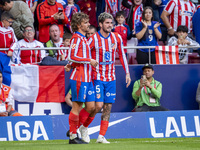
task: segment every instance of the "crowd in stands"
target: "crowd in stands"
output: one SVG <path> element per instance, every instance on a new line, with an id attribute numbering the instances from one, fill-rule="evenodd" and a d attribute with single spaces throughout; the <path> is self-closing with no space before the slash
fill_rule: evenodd
<path id="1" fill-rule="evenodd" d="M 32 50 L 24 52 L 24 55 L 20 50 L 13 53 L 13 50 L 17 48 L 24 48 L 28 47 L 33 49 L 42 45 L 46 47 L 59 47 L 70 46 L 64 43 L 63 37 L 67 38 L 69 43 L 70 38 L 73 33 L 70 22 L 74 14 L 78 12 L 84 12 L 89 16 L 91 27 L 90 26 L 91 33 L 86 34 L 87 38 L 94 33 L 99 30 L 98 23 L 98 17 L 100 13 L 105 12 L 112 14 L 115 19 L 114 24 L 113 32 L 118 32 L 121 36 L 123 40 L 123 45 L 127 47 L 127 41 L 131 39 L 131 45 L 136 46 L 154 46 L 163 45 L 176 46 L 174 45 L 185 46 L 190 45 L 195 46 L 199 46 L 200 38 L 200 29 L 198 25 L 200 15 L 198 10 L 200 2 L 200 0 L 97 0 L 27 0 L 18 0 L 14 1 L 10 0 L 1 0 L 0 3 L 1 12 L 0 32 L 0 36 L 3 41 L 0 44 L 0 48 L 9 48 L 9 51 L 0 51 L 12 57 L 13 62 L 18 63 L 27 63 L 40 62 L 43 57 L 50 56 L 60 61 L 67 59 L 67 50 L 56 50 L 38 51 Z M 149 62 L 149 53 L 151 56 L 151 63 L 156 64 L 155 53 L 155 49 L 150 49 L 150 54 L 148 49 L 140 49 L 142 48 L 136 50 L 136 59 L 138 64 L 145 64 Z M 179 48 L 179 58 L 180 63 L 188 64 L 188 48 Z M 29 55 L 35 60 L 22 61 Z M 31 36 L 31 40 L 29 40 L 29 36 Z M 182 33 L 186 33 L 183 36 Z M 26 29 L 28 27 L 31 29 Z M 127 53 L 126 48 L 125 51 Z"/>

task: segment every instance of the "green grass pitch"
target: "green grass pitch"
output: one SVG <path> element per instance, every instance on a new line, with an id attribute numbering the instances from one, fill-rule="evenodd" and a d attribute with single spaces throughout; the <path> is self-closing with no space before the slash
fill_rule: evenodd
<path id="1" fill-rule="evenodd" d="M 0 144 L 0 150 L 199 150 L 200 148 L 200 138 L 162 138 L 157 139 L 109 139 L 108 141 L 112 142 L 109 144 L 98 144 L 94 142 L 97 140 L 91 140 L 90 144 L 74 145 L 70 145 L 68 144 L 68 140 L 59 140 L 39 141 L 1 141 Z"/>

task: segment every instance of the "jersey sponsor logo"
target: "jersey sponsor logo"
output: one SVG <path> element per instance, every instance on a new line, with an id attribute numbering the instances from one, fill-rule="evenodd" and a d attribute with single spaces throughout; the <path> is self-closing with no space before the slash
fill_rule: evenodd
<path id="1" fill-rule="evenodd" d="M 103 65 L 109 65 L 113 63 L 113 61 L 108 61 L 110 62 L 101 62 L 98 64 Z"/>
<path id="2" fill-rule="evenodd" d="M 192 12 L 180 10 L 180 16 L 185 16 L 192 17 L 193 15 L 193 13 Z"/>
<path id="3" fill-rule="evenodd" d="M 109 61 L 111 56 L 110 52 L 105 52 L 104 55 L 104 59 L 105 61 Z"/>
<path id="4" fill-rule="evenodd" d="M 106 94 L 107 97 L 110 97 L 110 93 L 108 91 Z"/>
<path id="5" fill-rule="evenodd" d="M 111 96 L 115 96 L 117 94 L 115 93 L 111 93 Z"/>
<path id="6" fill-rule="evenodd" d="M 92 91 L 88 91 L 88 94 L 91 95 L 92 95 L 93 92 Z"/>

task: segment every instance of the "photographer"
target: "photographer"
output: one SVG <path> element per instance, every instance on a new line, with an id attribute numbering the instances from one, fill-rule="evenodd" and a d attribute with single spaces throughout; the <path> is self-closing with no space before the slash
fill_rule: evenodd
<path id="1" fill-rule="evenodd" d="M 154 74 L 154 70 L 152 65 L 148 64 L 147 64 L 141 69 L 143 70 L 143 74 L 140 80 L 135 81 L 133 88 L 132 96 L 133 98 L 136 102 L 136 106 L 134 110 L 136 112 L 156 111 L 166 111 L 169 110 L 165 108 L 161 106 L 160 105 L 160 98 L 162 94 L 162 84 L 158 81 L 157 81 L 152 77 Z"/>

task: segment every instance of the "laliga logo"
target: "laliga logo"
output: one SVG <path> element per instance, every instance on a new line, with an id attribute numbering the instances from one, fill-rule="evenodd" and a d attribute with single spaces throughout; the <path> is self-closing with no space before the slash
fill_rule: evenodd
<path id="1" fill-rule="evenodd" d="M 35 121 L 33 127 L 30 127 L 29 123 L 28 123 L 25 121 L 20 121 L 16 123 L 15 124 L 10 121 L 8 121 L 7 123 L 6 121 L 7 129 L 7 135 L 8 139 L 5 137 L 0 137 L 0 141 L 12 141 L 14 140 L 14 136 L 17 140 L 21 141 L 36 140 L 38 140 L 38 138 L 43 137 L 44 140 L 49 140 L 49 138 L 46 131 L 42 121 Z"/>

